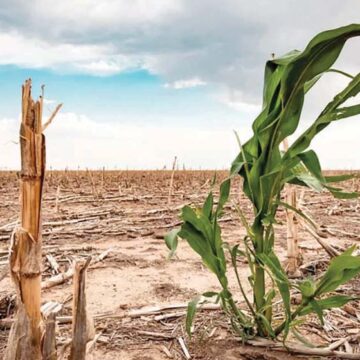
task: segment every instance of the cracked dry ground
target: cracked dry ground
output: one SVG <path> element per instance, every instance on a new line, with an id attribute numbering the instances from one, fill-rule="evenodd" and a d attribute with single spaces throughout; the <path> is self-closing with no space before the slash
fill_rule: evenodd
<path id="1" fill-rule="evenodd" d="M 46 255 L 52 255 L 60 266 L 60 271 L 65 273 L 74 259 L 98 255 L 111 248 L 105 259 L 90 266 L 87 279 L 87 295 L 88 309 L 95 319 L 96 334 L 101 334 L 89 357 L 95 359 L 153 359 L 184 358 L 177 337 L 183 337 L 193 359 L 292 359 L 296 356 L 243 346 L 234 338 L 226 319 L 219 310 L 203 310 L 195 323 L 195 334 L 191 340 L 184 334 L 184 308 L 170 309 L 161 313 L 132 317 L 127 316 L 131 310 L 144 306 L 181 305 L 196 295 L 205 291 L 219 289 L 216 279 L 202 265 L 198 256 L 191 251 L 185 242 L 181 242 L 176 257 L 171 260 L 167 259 L 168 251 L 164 244 L 163 237 L 166 232 L 179 225 L 179 209 L 185 204 L 201 205 L 210 188 L 215 171 L 176 171 L 170 205 L 168 200 L 171 171 L 97 171 L 91 172 L 64 171 L 60 172 L 48 172 L 44 191 L 43 214 L 43 276 L 45 280 L 54 275 Z M 358 229 L 360 224 L 360 200 L 343 201 L 335 200 L 325 193 L 318 194 L 307 190 L 302 194 L 303 202 L 314 218 L 322 227 L 323 240 L 341 249 L 359 241 Z M 8 240 L 18 218 L 18 181 L 16 172 L 1 172 L 0 177 L 0 275 L 6 271 Z M 343 312 L 328 315 L 329 329 L 324 332 L 315 317 L 309 317 L 308 324 L 303 326 L 303 331 L 310 339 L 318 344 L 352 333 L 357 334 L 354 314 Z M 231 196 L 222 221 L 224 239 L 231 244 L 241 241 L 244 232 L 233 206 L 237 201 L 251 220 L 251 208 L 240 189 L 238 180 L 233 183 Z M 321 272 L 328 260 L 326 253 L 304 229 L 299 230 L 299 239 L 304 261 L 303 270 L 304 277 L 312 272 Z M 13 311 L 12 286 L 9 276 L 5 276 L 0 282 L 0 358 L 6 345 L 9 324 L 4 319 L 10 319 Z M 64 305 L 59 317 L 71 314 L 72 283 L 68 282 L 43 291 L 43 302 L 56 301 Z M 276 248 L 282 261 L 286 261 L 286 230 L 284 212 L 280 210 Z M 70 324 L 65 321 L 57 326 L 59 348 L 70 337 Z M 344 291 L 360 295 L 360 283 L 356 281 L 344 287 Z M 359 190 L 360 180 L 346 182 L 347 189 Z M 240 273 L 245 282 L 248 275 L 246 263 L 240 263 Z M 230 281 L 236 294 L 234 274 L 229 268 Z M 217 172 L 217 183 L 226 177 L 226 172 Z"/>

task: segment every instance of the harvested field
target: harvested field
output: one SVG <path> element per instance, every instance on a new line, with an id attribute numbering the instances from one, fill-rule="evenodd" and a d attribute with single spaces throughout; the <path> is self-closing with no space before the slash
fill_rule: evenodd
<path id="1" fill-rule="evenodd" d="M 186 359 L 186 351 L 181 345 L 183 340 L 193 359 L 294 359 L 294 355 L 266 351 L 256 348 L 239 346 L 226 319 L 217 306 L 211 305 L 203 309 L 204 316 L 195 323 L 195 331 L 192 339 L 188 338 L 184 329 L 186 304 L 192 297 L 205 291 L 218 289 L 217 279 L 205 269 L 199 259 L 183 240 L 180 244 L 176 256 L 170 260 L 163 238 L 166 232 L 179 225 L 179 210 L 184 204 L 201 204 L 210 188 L 215 171 L 175 171 L 172 195 L 169 203 L 169 185 L 172 171 L 47 171 L 44 193 L 43 212 L 43 302 L 55 301 L 63 305 L 58 324 L 58 347 L 65 345 L 70 336 L 72 285 L 68 279 L 56 286 L 52 280 L 55 275 L 66 273 L 75 259 L 92 257 L 87 282 L 88 309 L 95 321 L 96 341 L 89 355 L 94 359 Z M 300 197 L 320 227 L 320 238 L 339 251 L 359 242 L 360 204 L 359 199 L 343 201 L 334 199 L 328 193 L 316 193 L 306 189 Z M 0 327 L 0 358 L 3 353 L 13 312 L 14 300 L 12 286 L 7 270 L 7 255 L 10 235 L 18 221 L 19 205 L 19 184 L 16 172 L 0 172 Z M 301 329 L 306 336 L 319 344 L 346 338 L 342 346 L 350 346 L 354 352 L 359 352 L 359 340 L 360 302 L 354 302 L 342 309 L 327 313 L 324 329 L 314 315 Z M 237 179 L 232 186 L 231 197 L 222 220 L 225 240 L 231 244 L 237 243 L 245 233 L 233 204 L 240 201 L 247 217 L 251 217 L 251 208 L 241 191 Z M 305 229 L 300 227 L 299 242 L 303 257 L 302 276 L 321 273 L 330 257 Z M 278 238 L 276 249 L 282 261 L 286 262 L 286 235 L 285 212 L 279 210 Z M 344 293 L 360 297 L 360 280 L 355 280 L 339 289 Z M 349 190 L 360 190 L 360 179 L 348 181 L 344 186 Z M 248 276 L 246 264 L 240 264 L 239 272 L 244 279 Z M 220 171 L 216 173 L 218 184 L 228 173 Z M 230 272 L 231 283 L 235 286 L 235 275 Z"/>

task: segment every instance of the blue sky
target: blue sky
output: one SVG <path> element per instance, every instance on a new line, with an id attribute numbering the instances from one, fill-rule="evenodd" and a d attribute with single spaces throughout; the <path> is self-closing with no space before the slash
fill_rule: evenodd
<path id="1" fill-rule="evenodd" d="M 38 95 L 42 84 L 46 84 L 45 91 L 45 119 L 60 101 L 64 104 L 60 114 L 48 130 L 48 164 L 53 168 L 101 167 L 116 168 L 161 168 L 169 165 L 176 154 L 179 158 L 179 162 L 190 168 L 224 168 L 236 152 L 236 143 L 232 131 L 237 125 L 239 115 L 243 115 L 248 127 L 255 112 L 250 117 L 248 112 L 235 110 L 214 98 L 214 89 L 210 85 L 205 85 L 175 89 L 167 84 L 160 76 L 151 74 L 145 70 L 133 70 L 106 76 L 98 76 L 90 74 L 78 74 L 56 71 L 49 69 L 32 69 L 3 64 L 0 68 L 0 96 L 3 100 L 0 104 L 0 115 L 6 122 L 5 137 L 0 145 L 3 153 L 11 154 L 10 158 L 3 158 L 5 168 L 16 168 L 18 161 L 18 147 L 16 143 L 18 134 L 21 85 L 24 80 L 30 77 L 33 82 L 33 97 Z M 220 137 L 225 135 L 231 143 L 225 141 L 227 152 L 220 148 L 223 153 L 219 162 L 215 141 L 224 142 Z M 192 147 L 189 153 L 187 139 L 192 139 Z M 124 137 L 127 143 L 132 142 L 128 155 L 129 145 L 124 149 Z M 200 130 L 202 142 L 197 135 Z M 153 155 L 143 156 L 148 152 Z M 203 152 L 207 146 L 209 151 Z"/>
<path id="2" fill-rule="evenodd" d="M 113 121 L 119 118 L 138 117 L 141 121 L 141 115 L 153 115 L 155 122 L 157 114 L 163 117 L 175 114 L 181 116 L 186 123 L 189 116 L 207 116 L 212 117 L 215 113 L 227 115 L 233 115 L 233 111 L 219 102 L 212 101 L 209 86 L 180 89 L 176 91 L 170 88 L 166 88 L 163 80 L 158 76 L 152 75 L 145 70 L 134 70 L 108 76 L 96 76 L 89 74 L 68 74 L 46 69 L 38 69 L 20 68 L 16 66 L 0 66 L 1 81 L 0 88 L 0 97 L 6 100 L 0 104 L 1 114 L 6 117 L 14 117 L 18 115 L 20 96 L 16 96 L 21 92 L 21 85 L 25 79 L 30 77 L 33 82 L 33 96 L 39 93 L 41 84 L 46 84 L 46 95 L 50 100 L 55 99 L 64 103 L 64 111 L 77 112 L 85 114 L 92 114 L 92 119 L 100 121 Z"/>
<path id="3" fill-rule="evenodd" d="M 262 80 L 264 64 L 273 52 L 279 55 L 295 48 L 302 49 L 313 35 L 328 28 L 344 25 L 358 20 L 360 4 L 357 0 L 345 0 L 340 7 L 337 0 L 302 1 L 278 0 L 276 6 L 266 1 L 224 0 L 221 4 L 214 0 L 102 0 L 65 0 L 57 3 L 41 0 L 32 3 L 21 0 L 0 1 L 0 168 L 19 168 L 18 134 L 21 84 L 27 78 L 33 78 L 33 96 L 39 94 L 41 84 L 45 84 L 46 109 L 44 117 L 48 116 L 58 103 L 64 103 L 62 110 L 46 132 L 47 139 L 48 165 L 54 168 L 101 167 L 116 168 L 162 168 L 165 164 L 169 167 L 175 154 L 187 168 L 227 168 L 238 150 L 232 129 L 238 130 L 244 142 L 250 134 L 252 121 L 261 107 Z M 326 168 L 360 168 L 358 134 L 360 130 L 359 119 L 352 119 L 343 124 L 333 126 L 325 131 L 323 136 L 313 144 Z M 347 83 L 344 79 L 332 74 L 312 91 L 307 102 L 301 129 L 305 128 L 332 96 Z M 356 40 L 347 45 L 337 67 L 356 74 L 360 67 L 359 56 L 360 42 Z"/>

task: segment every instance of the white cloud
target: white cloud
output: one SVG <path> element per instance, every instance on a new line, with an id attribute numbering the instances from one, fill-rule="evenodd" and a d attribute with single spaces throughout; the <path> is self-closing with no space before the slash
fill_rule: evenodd
<path id="1" fill-rule="evenodd" d="M 9 64 L 32 68 L 49 68 L 66 72 L 87 73 L 99 76 L 111 75 L 130 69 L 145 69 L 161 77 L 166 87 L 176 89 L 206 85 L 214 92 L 213 99 L 252 117 L 258 112 L 261 102 L 264 64 L 272 52 L 278 56 L 294 48 L 302 49 L 313 35 L 320 31 L 358 21 L 360 2 L 356 0 L 349 0 L 339 5 L 338 0 L 278 0 L 275 7 L 268 1 L 251 2 L 244 0 L 224 0 L 221 4 L 216 0 L 66 0 L 54 2 L 43 0 L 28 1 L 18 0 L 8 1 L 0 0 L 0 65 Z M 314 91 L 307 100 L 304 115 L 305 119 L 313 119 L 320 107 L 344 82 L 335 76 Z M 344 139 L 349 130 L 348 141 L 340 146 L 345 150 L 342 159 L 351 159 L 353 167 L 360 167 L 356 155 L 358 151 L 358 140 L 352 137 L 359 132 L 359 122 L 352 124 L 352 129 L 336 125 Z M 359 71 L 358 56 L 360 48 L 360 38 L 349 41 L 336 67 L 355 73 Z M 104 125 L 91 122 L 88 129 L 76 115 L 79 130 L 76 135 L 87 134 L 90 140 L 82 139 L 84 147 L 96 139 L 106 150 L 110 145 L 114 151 L 118 146 L 111 139 L 103 143 L 97 138 L 98 134 L 104 134 Z M 148 131 L 158 140 L 152 145 L 156 148 L 165 143 L 172 152 L 172 143 L 166 144 L 167 139 L 182 134 L 182 129 L 167 128 L 161 130 L 148 127 Z M 325 166 L 339 166 L 338 154 L 330 144 L 339 144 L 339 138 L 330 130 L 326 130 L 329 137 L 328 145 L 330 157 L 324 152 Z M 157 166 L 164 160 L 164 146 L 159 156 L 150 150 L 149 139 L 134 136 L 137 141 L 141 141 L 147 154 L 154 155 L 154 160 L 148 159 L 148 163 Z M 222 143 L 221 137 L 211 132 L 210 153 L 217 159 L 225 159 L 225 156 L 212 153 L 212 144 Z M 135 130 L 142 134 L 142 128 L 130 128 L 123 129 L 132 134 Z M 78 162 L 83 163 L 87 162 L 80 148 Z M 189 133 L 201 134 L 202 130 L 192 129 Z M 105 155 L 100 153 L 98 163 L 104 161 Z M 165 139 L 161 139 L 155 134 L 162 131 Z M 7 128 L 9 124 L 1 120 L 1 126 Z M 119 125 L 114 125 L 114 132 L 120 131 Z M 335 16 L 324 16 L 324 7 L 329 14 Z M 95 134 L 89 133 L 91 128 L 96 130 Z M 223 128 L 224 134 L 232 130 Z M 196 155 L 198 149 L 191 147 Z M 187 151 L 180 148 L 175 152 Z M 108 152 L 109 160 L 114 157 Z M 126 163 L 124 158 L 119 165 Z M 184 136 L 183 143 L 188 143 Z"/>
<path id="2" fill-rule="evenodd" d="M 17 65 L 22 67 L 37 68 L 48 68 L 57 69 L 62 71 L 86 73 L 99 76 L 106 76 L 116 74 L 129 69 L 141 68 L 145 60 L 140 57 L 125 56 L 120 54 L 116 54 L 113 45 L 109 44 L 89 44 L 53 43 L 32 37 L 26 37 L 16 32 L 0 33 L 0 65 Z"/>
<path id="3" fill-rule="evenodd" d="M 208 168 L 227 169 L 237 153 L 238 147 L 231 129 L 225 127 L 209 128 L 182 127 L 178 125 L 157 127 L 150 125 L 133 125 L 129 123 L 124 124 L 107 122 L 103 123 L 94 122 L 86 116 L 73 113 L 60 113 L 45 133 L 47 141 L 47 161 L 48 167 L 60 169 L 67 167 L 75 169 L 79 166 L 83 168 L 100 168 L 104 166 L 108 168 L 153 169 L 159 169 L 165 165 L 170 166 L 174 155 L 178 156 L 180 165 L 184 164 L 188 168 Z M 354 169 L 360 168 L 360 160 L 358 154 L 358 132 L 354 130 L 356 119 L 352 119 L 330 125 L 314 143 L 314 147 L 318 152 L 323 168 Z M 0 126 L 1 140 L 0 147 L 0 153 L 7 153 L 1 160 L 0 168 L 18 169 L 20 165 L 20 157 L 18 141 L 18 134 L 19 120 L 11 119 L 0 119 Z M 250 135 L 250 129 L 245 126 L 238 129 L 243 143 Z"/>
<path id="4" fill-rule="evenodd" d="M 220 4 L 215 0 L 66 0 L 55 2 L 40 0 L 29 2 L 21 0 L 6 1 L 0 0 L 0 45 L 2 62 L 32 67 L 50 67 L 57 65 L 76 71 L 87 71 L 102 75 L 120 72 L 129 67 L 141 66 L 162 76 L 165 82 L 172 84 L 180 79 L 192 79 L 197 76 L 206 83 L 225 85 L 243 92 L 244 102 L 260 99 L 264 63 L 271 53 L 281 54 L 295 48 L 303 48 L 314 34 L 325 29 L 358 21 L 360 6 L 359 0 L 348 0 L 339 7 L 337 0 L 302 1 L 290 0 L 278 0 L 275 8 L 271 2 L 259 1 L 255 3 L 244 0 L 225 0 Z M 358 45 L 345 56 L 344 66 L 349 67 L 356 65 Z M 324 5 L 328 12 L 337 16 L 323 17 Z"/>
<path id="5" fill-rule="evenodd" d="M 27 67 L 50 67 L 68 71 L 85 72 L 97 75 L 112 75 L 127 69 L 143 68 L 161 76 L 170 87 L 179 88 L 190 86 L 192 79 L 197 78 L 208 84 L 224 86 L 241 92 L 241 103 L 256 103 L 261 99 L 264 62 L 274 53 L 279 55 L 294 48 L 303 48 L 312 36 L 322 30 L 358 21 L 360 2 L 356 0 L 348 0 L 339 7 L 337 0 L 302 1 L 290 0 L 278 0 L 276 7 L 265 1 L 251 2 L 244 0 L 225 0 L 220 4 L 215 0 L 66 0 L 55 2 L 40 0 L 29 2 L 18 0 L 8 2 L 0 0 L 0 64 L 14 64 Z M 346 48 L 342 63 L 346 69 L 357 68 L 357 54 L 360 48 L 360 41 L 352 41 L 352 46 Z M 337 16 L 323 17 L 324 7 Z M 237 102 L 230 99 L 229 104 L 236 107 Z"/>
<path id="6" fill-rule="evenodd" d="M 61 65 L 66 67 L 70 64 L 80 64 L 90 62 L 102 56 L 109 57 L 110 47 L 105 45 L 83 45 L 63 44 L 59 43 L 55 44 L 35 38 L 27 37 L 15 32 L 9 33 L 0 33 L 0 64 L 3 65 L 13 64 L 24 67 L 46 68 L 57 67 Z"/>
<path id="7" fill-rule="evenodd" d="M 196 77 L 189 79 L 177 80 L 171 83 L 168 83 L 164 84 L 164 87 L 178 90 L 178 89 L 191 88 L 201 86 L 203 86 L 207 84 L 206 82 L 202 80 L 198 77 Z"/>
<path id="8" fill-rule="evenodd" d="M 220 93 L 215 96 L 215 99 L 232 109 L 237 111 L 246 113 L 247 114 L 251 114 L 254 118 L 260 111 L 262 107 L 258 104 L 248 103 L 243 101 L 244 97 L 242 91 L 237 90 L 229 88 L 227 89 L 223 89 Z"/>
<path id="9" fill-rule="evenodd" d="M 46 0 L 38 0 L 30 4 L 22 4 L 24 8 L 30 7 L 35 17 L 46 17 L 51 22 L 58 26 L 58 23 L 65 20 L 66 24 L 72 24 L 75 30 L 80 28 L 101 27 L 99 26 L 110 27 L 119 26 L 120 24 L 149 23 L 159 20 L 164 17 L 169 16 L 173 13 L 181 10 L 181 1 L 175 0 L 104 0 L 100 1 L 96 0 L 64 0 L 50 3 Z"/>
<path id="10" fill-rule="evenodd" d="M 52 99 L 44 98 L 43 101 L 44 105 L 52 105 L 56 103 L 57 103 L 57 101 Z"/>
<path id="11" fill-rule="evenodd" d="M 174 156 L 178 156 L 180 165 L 184 164 L 188 168 L 227 168 L 237 150 L 237 145 L 231 129 L 223 128 L 206 129 L 168 125 L 160 127 L 149 125 L 138 125 L 114 123 L 100 123 L 93 121 L 86 116 L 73 113 L 60 113 L 45 131 L 47 142 L 47 163 L 49 167 L 61 169 L 67 167 L 75 169 L 79 167 L 100 168 L 104 166 L 108 168 L 119 168 L 152 169 L 161 168 L 165 165 L 170 166 Z M 1 119 L 0 124 L 0 129 L 3 141 L 0 145 L 0 152 L 8 155 L 1 159 L 0 168 L 20 168 L 19 146 L 13 142 L 18 140 L 18 134 L 19 120 L 11 119 Z M 244 128 L 240 130 L 243 135 L 249 135 Z M 214 144 L 209 148 L 204 144 Z"/>
<path id="12" fill-rule="evenodd" d="M 29 2 L 14 0 L 5 4 L 0 2 L 0 64 L 13 64 L 25 67 L 46 67 L 63 71 L 87 73 L 99 76 L 113 75 L 129 69 L 145 69 L 162 77 L 167 87 L 177 89 L 205 84 L 210 86 L 231 89 L 224 92 L 220 101 L 237 110 L 261 102 L 264 63 L 272 53 L 280 55 L 294 48 L 303 48 L 311 37 L 320 31 L 358 21 L 360 2 L 356 0 L 345 1 L 340 8 L 337 0 L 302 1 L 290 0 L 278 0 L 275 8 L 271 2 L 261 1 L 256 3 L 243 0 L 225 0 L 220 4 L 215 0 L 66 0 L 55 2 L 40 0 Z M 357 62 L 360 40 L 351 40 L 351 46 L 346 46 L 340 64 L 345 70 L 358 68 Z M 323 17 L 324 7 L 337 16 Z M 237 93 L 235 99 L 230 91 Z"/>
<path id="13" fill-rule="evenodd" d="M 75 66 L 82 72 L 88 73 L 99 76 L 107 76 L 117 74 L 127 69 L 132 68 L 140 67 L 140 65 L 133 64 L 130 59 L 124 57 L 120 60 L 118 56 L 117 61 L 111 60 L 99 60 L 88 63 L 80 63 Z"/>

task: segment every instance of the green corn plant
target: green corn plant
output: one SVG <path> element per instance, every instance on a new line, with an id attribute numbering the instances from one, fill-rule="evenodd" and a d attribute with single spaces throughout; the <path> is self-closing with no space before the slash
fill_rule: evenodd
<path id="1" fill-rule="evenodd" d="M 228 288 L 228 280 L 226 274 L 226 261 L 224 251 L 224 244 L 221 235 L 221 229 L 218 223 L 218 219 L 221 215 L 225 204 L 228 199 L 230 191 L 230 179 L 228 179 L 221 184 L 219 202 L 214 210 L 214 199 L 212 191 L 208 196 L 202 208 L 193 210 L 190 206 L 185 206 L 182 210 L 182 218 L 184 222 L 178 234 L 182 238 L 186 239 L 193 250 L 201 256 L 203 262 L 209 270 L 215 274 L 222 288 L 221 292 L 217 294 L 224 308 L 231 315 L 233 326 L 244 332 L 244 336 L 251 328 L 248 317 L 239 309 L 238 309 Z M 215 293 L 206 293 L 205 296 L 211 296 Z M 194 301 L 193 305 L 196 305 L 196 301 Z"/>
<path id="2" fill-rule="evenodd" d="M 346 192 L 332 184 L 347 179 L 349 175 L 330 177 L 324 176 L 316 152 L 308 149 L 314 137 L 332 122 L 360 114 L 360 104 L 345 105 L 346 101 L 360 93 L 360 73 L 354 76 L 332 68 L 347 40 L 360 34 L 360 23 L 323 32 L 314 37 L 302 52 L 294 51 L 266 62 L 262 111 L 252 124 L 253 136 L 242 146 L 239 140 L 240 152 L 232 164 L 229 178 L 221 184 L 218 205 L 214 208 L 213 193 L 209 194 L 202 208 L 196 210 L 186 205 L 182 210 L 181 216 L 183 223 L 179 231 L 173 231 L 166 241 L 172 251 L 177 244 L 177 236 L 186 240 L 193 250 L 200 255 L 203 262 L 218 278 L 222 289 L 217 295 L 237 332 L 245 338 L 254 334 L 274 338 L 281 334 L 286 338 L 291 325 L 296 318 L 314 312 L 323 322 L 323 310 L 343 306 L 354 297 L 328 294 L 360 273 L 360 257 L 353 255 L 354 247 L 332 260 L 324 275 L 317 281 L 306 279 L 296 283 L 289 280 L 274 250 L 276 214 L 279 207 L 290 208 L 309 221 L 303 213 L 281 200 L 281 192 L 286 183 L 309 187 L 317 191 L 330 191 L 334 197 L 346 199 L 357 197 L 358 193 Z M 219 219 L 230 192 L 230 178 L 239 175 L 243 180 L 243 191 L 253 204 L 254 216 L 253 222 L 249 224 L 241 210 L 237 208 L 242 224 L 246 227 L 247 235 L 243 240 L 244 251 L 240 250 L 238 245 L 230 249 L 222 240 Z M 284 139 L 293 134 L 298 127 L 306 93 L 313 87 L 320 78 L 330 71 L 336 72 L 349 78 L 347 86 L 334 97 L 311 124 L 292 144 L 285 152 L 280 150 L 280 145 Z M 227 270 L 224 251 L 228 247 L 240 290 L 249 309 L 246 313 L 238 309 L 228 288 Z M 242 256 L 247 258 L 251 274 L 249 281 L 253 291 L 253 302 L 248 299 L 241 283 L 237 268 L 237 259 Z M 283 300 L 283 321 L 276 323 L 273 319 L 274 299 L 278 294 Z M 290 290 L 295 287 L 302 295 L 302 302 L 294 309 L 290 302 Z M 187 326 L 189 331 L 195 313 L 196 301 L 189 303 Z"/>

